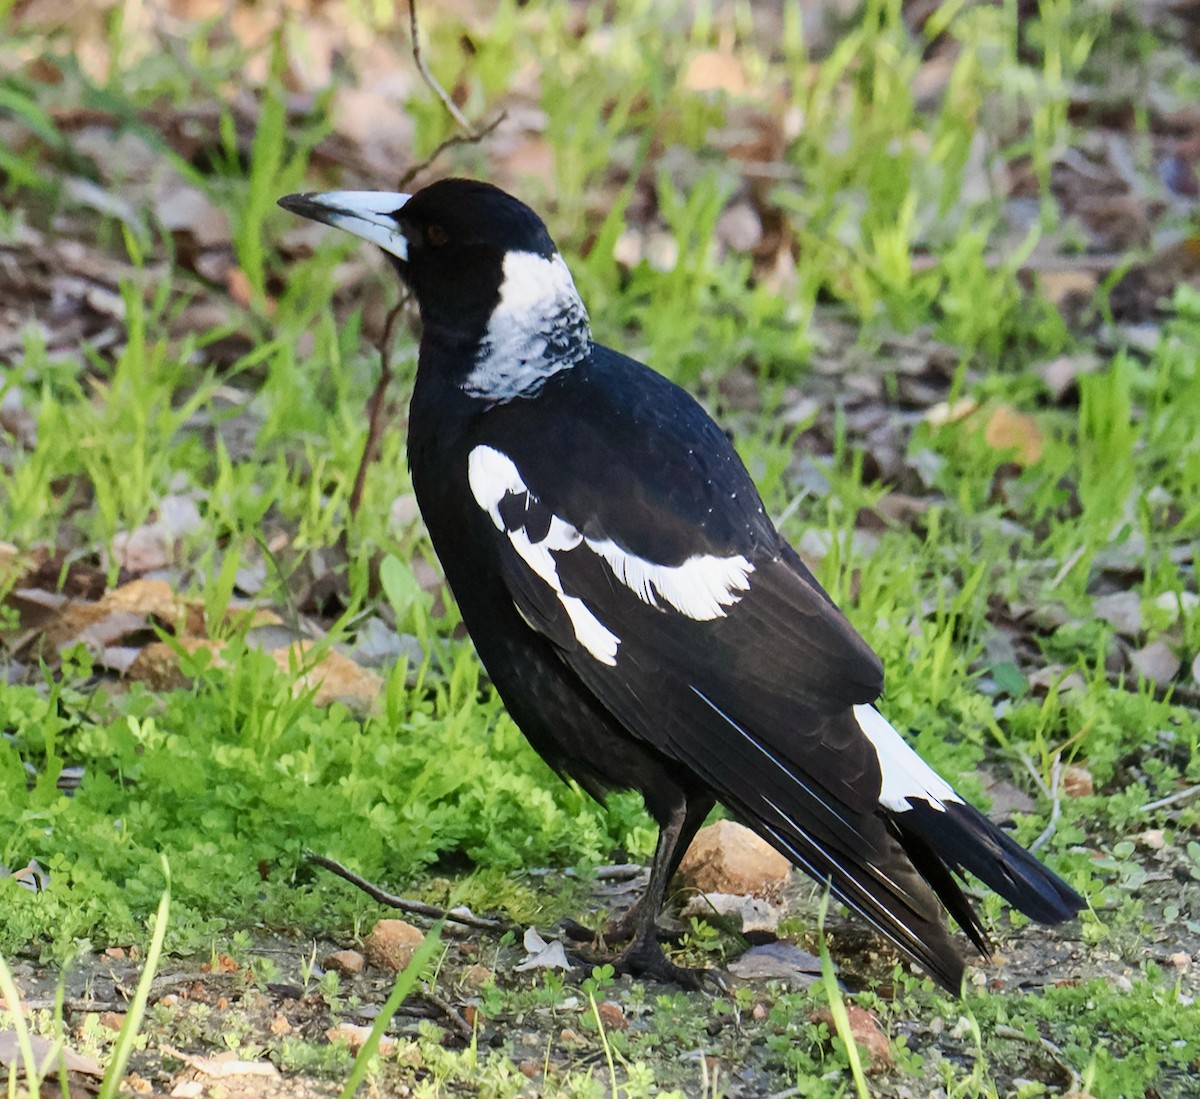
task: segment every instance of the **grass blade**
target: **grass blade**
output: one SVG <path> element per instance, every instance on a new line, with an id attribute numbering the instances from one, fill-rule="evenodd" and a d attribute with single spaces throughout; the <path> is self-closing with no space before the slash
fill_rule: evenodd
<path id="1" fill-rule="evenodd" d="M 113 1099 L 117 1093 L 143 1020 L 150 989 L 160 961 L 168 921 L 170 904 L 170 869 L 165 855 L 162 862 L 166 883 L 156 914 L 151 941 L 144 968 L 117 1039 L 113 1054 L 100 1088 L 98 1099 Z"/>
<path id="2" fill-rule="evenodd" d="M 351 1099 L 364 1079 L 371 1060 L 378 1050 L 382 1037 L 396 1012 L 418 981 L 425 967 L 439 946 L 444 919 L 435 924 L 409 963 L 398 975 L 392 991 L 376 1018 L 368 1037 L 360 1048 L 339 1099 Z"/>
<path id="3" fill-rule="evenodd" d="M 822 980 L 837 1033 L 846 1049 L 850 1069 L 859 1099 L 871 1099 L 858 1050 L 852 1031 L 848 1014 L 838 984 L 824 934 L 824 926 L 830 899 L 830 892 L 827 884 L 822 896 L 818 916 L 818 923 Z"/>

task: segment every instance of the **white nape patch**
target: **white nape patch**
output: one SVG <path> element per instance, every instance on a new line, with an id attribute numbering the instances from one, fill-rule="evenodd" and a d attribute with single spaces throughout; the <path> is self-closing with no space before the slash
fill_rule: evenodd
<path id="1" fill-rule="evenodd" d="M 919 798 L 938 811 L 945 811 L 944 802 L 963 803 L 961 799 L 947 782 L 938 775 L 907 743 L 873 705 L 854 705 L 853 710 L 857 722 L 874 747 L 878 757 L 882 778 L 879 803 L 891 811 L 900 812 L 912 809 L 912 799 Z"/>
<path id="2" fill-rule="evenodd" d="M 327 223 L 371 242 L 404 261 L 408 261 L 408 242 L 394 219 L 394 215 L 413 197 L 407 194 L 372 191 L 334 191 L 309 196 L 313 202 L 327 209 Z"/>
<path id="3" fill-rule="evenodd" d="M 481 444 L 470 452 L 468 466 L 468 481 L 476 502 L 490 515 L 495 526 L 506 535 L 524 562 L 554 590 L 570 621 L 577 640 L 598 662 L 614 667 L 620 639 L 601 623 L 581 599 L 564 593 L 552 552 L 572 550 L 582 542 L 582 536 L 574 527 L 557 517 L 553 518 L 546 536 L 537 543 L 532 543 L 525 529 L 507 531 L 500 510 L 500 504 L 507 494 L 531 494 L 512 460 L 500 451 Z"/>
<path id="4" fill-rule="evenodd" d="M 533 252 L 510 251 L 504 257 L 499 301 L 492 314 L 472 371 L 464 380 L 461 387 L 470 395 L 497 402 L 535 394 L 549 377 L 582 361 L 590 347 L 590 332 L 587 313 L 579 297 L 567 265 L 557 252 L 550 259 Z"/>
<path id="5" fill-rule="evenodd" d="M 612 541 L 587 539 L 588 546 L 608 563 L 616 578 L 648 605 L 657 606 L 660 598 L 681 613 L 697 621 L 706 621 L 726 616 L 726 608 L 738 602 L 741 596 L 735 593 L 749 590 L 749 575 L 755 568 L 742 554 L 726 558 L 714 555 L 696 554 L 677 566 L 660 565 L 643 559 L 622 549 Z"/>

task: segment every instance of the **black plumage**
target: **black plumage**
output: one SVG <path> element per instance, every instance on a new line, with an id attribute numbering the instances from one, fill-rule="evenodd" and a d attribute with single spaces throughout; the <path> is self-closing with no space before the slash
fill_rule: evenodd
<path id="1" fill-rule="evenodd" d="M 657 942 L 655 920 L 679 858 L 717 799 L 954 991 L 964 965 L 944 925 L 944 905 L 985 955 L 987 937 L 954 875 L 968 870 L 1032 918 L 1052 924 L 1069 919 L 1084 900 L 963 800 L 915 755 L 872 706 L 884 687 L 881 663 L 772 525 L 751 479 L 723 432 L 691 396 L 645 366 L 591 341 L 588 318 L 564 264 L 540 219 L 516 199 L 485 183 L 447 179 L 410 197 L 362 191 L 288 196 L 282 206 L 380 244 L 415 295 L 423 322 L 408 441 L 413 485 L 426 525 L 479 655 L 513 718 L 549 764 L 599 798 L 612 789 L 638 789 L 661 832 L 644 898 L 608 934 L 630 939 L 618 962 L 631 971 L 682 979 Z"/>

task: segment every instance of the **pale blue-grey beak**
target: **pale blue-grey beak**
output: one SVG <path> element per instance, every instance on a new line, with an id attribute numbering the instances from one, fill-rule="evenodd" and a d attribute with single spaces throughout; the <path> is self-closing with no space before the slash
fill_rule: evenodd
<path id="1" fill-rule="evenodd" d="M 281 207 L 302 216 L 346 231 L 373 243 L 403 261 L 408 260 L 408 241 L 401 231 L 395 217 L 412 196 L 407 194 L 372 191 L 333 191 L 334 192 L 293 194 L 277 200 Z"/>

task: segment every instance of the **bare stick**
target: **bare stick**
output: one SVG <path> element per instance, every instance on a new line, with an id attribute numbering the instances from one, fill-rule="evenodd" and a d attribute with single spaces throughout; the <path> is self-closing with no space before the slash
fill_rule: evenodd
<path id="1" fill-rule="evenodd" d="M 308 851 L 305 855 L 306 860 L 328 870 L 360 889 L 372 898 L 389 907 L 432 919 L 442 919 L 485 931 L 504 932 L 515 929 L 512 925 L 505 921 L 479 917 L 466 912 L 455 912 L 414 900 L 403 898 L 389 893 L 332 859 Z"/>
<path id="2" fill-rule="evenodd" d="M 1200 785 L 1194 785 L 1166 797 L 1148 803 L 1140 807 L 1140 812 L 1148 813 L 1187 801 L 1200 795 Z"/>
<path id="3" fill-rule="evenodd" d="M 378 345 L 381 366 L 379 379 L 370 400 L 369 425 L 368 433 L 356 475 L 349 503 L 350 515 L 356 517 L 364 493 L 367 468 L 376 455 L 384 424 L 384 414 L 386 391 L 392 377 L 391 356 L 395 324 L 407 301 L 407 295 L 403 295 L 389 313 Z"/>
<path id="4" fill-rule="evenodd" d="M 459 126 L 468 133 L 472 133 L 472 127 L 455 103 L 426 65 L 421 54 L 416 0 L 409 0 L 412 56 L 421 76 Z"/>
<path id="5" fill-rule="evenodd" d="M 1030 846 L 1029 851 L 1034 854 L 1051 839 L 1055 832 L 1060 815 L 1061 809 L 1063 767 L 1061 759 L 1061 753 L 1056 753 L 1052 763 L 1051 778 L 1051 814 L 1050 819 L 1046 827 Z"/>

